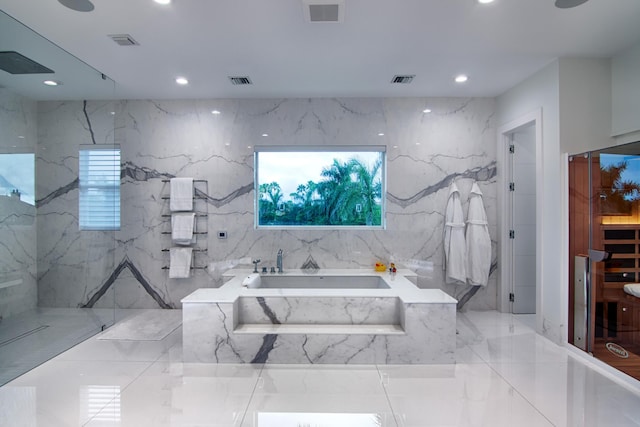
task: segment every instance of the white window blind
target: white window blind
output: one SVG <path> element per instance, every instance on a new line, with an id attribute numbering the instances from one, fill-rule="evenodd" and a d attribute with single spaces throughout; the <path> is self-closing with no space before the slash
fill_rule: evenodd
<path id="1" fill-rule="evenodd" d="M 79 157 L 79 230 L 116 230 L 120 228 L 120 150 L 119 146 L 107 145 L 80 146 Z"/>

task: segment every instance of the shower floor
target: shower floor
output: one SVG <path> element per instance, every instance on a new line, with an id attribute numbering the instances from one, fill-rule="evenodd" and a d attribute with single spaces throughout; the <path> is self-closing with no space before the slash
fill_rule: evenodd
<path id="1" fill-rule="evenodd" d="M 73 346 L 100 331 L 102 325 L 109 325 L 113 322 L 114 314 L 114 309 L 45 308 L 37 309 L 13 316 L 0 322 L 0 386 L 21 375 Z"/>

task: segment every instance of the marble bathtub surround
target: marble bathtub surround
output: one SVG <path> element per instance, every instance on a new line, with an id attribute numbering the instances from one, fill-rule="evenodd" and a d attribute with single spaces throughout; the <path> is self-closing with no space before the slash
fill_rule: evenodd
<path id="1" fill-rule="evenodd" d="M 285 287 L 277 287 L 273 282 L 267 287 L 250 288 L 242 284 L 251 273 L 250 269 L 233 269 L 225 274 L 232 278 L 218 289 L 200 289 L 183 299 L 183 358 L 191 362 L 237 363 L 356 364 L 426 364 L 455 362 L 456 323 L 456 301 L 439 289 L 419 289 L 410 279 L 416 279 L 415 273 L 402 269 L 394 273 L 347 269 L 323 269 L 312 274 L 305 270 L 287 270 L 283 275 L 264 275 L 264 281 L 282 281 Z M 321 287 L 309 287 L 307 283 L 319 278 L 326 278 L 343 286 Z M 385 284 L 365 288 L 361 286 L 365 278 L 373 278 Z M 357 285 L 350 288 L 350 280 Z"/>
<path id="2" fill-rule="evenodd" d="M 389 262 L 410 259 L 433 264 L 433 270 L 419 269 L 417 283 L 420 288 L 441 289 L 471 309 L 496 308 L 496 204 L 495 103 L 494 99 L 424 98 L 291 99 L 137 100 L 114 103 L 97 101 L 38 102 L 38 127 L 37 186 L 39 237 L 37 250 L 39 303 L 50 307 L 104 306 L 105 289 L 116 287 L 116 306 L 134 308 L 180 307 L 180 300 L 197 289 L 222 286 L 224 280 L 218 271 L 193 270 L 189 279 L 171 279 L 162 267 L 168 264 L 167 254 L 159 251 L 168 245 L 161 233 L 167 230 L 168 203 L 161 198 L 169 193 L 168 178 L 189 176 L 209 182 L 207 189 L 195 189 L 195 196 L 207 206 L 209 216 L 201 221 L 210 234 L 201 237 L 209 252 L 195 255 L 197 265 L 223 264 L 227 261 L 255 257 L 263 259 L 262 265 L 275 266 L 278 247 L 287 247 L 287 268 L 371 268 L 376 261 Z M 383 144 L 387 146 L 386 230 L 255 230 L 254 224 L 253 148 L 256 143 L 279 145 L 360 145 Z M 474 179 L 483 193 L 492 243 L 492 268 L 487 287 L 479 289 L 461 285 L 444 284 L 442 232 L 447 186 L 455 179 L 465 208 Z M 120 144 L 122 157 L 121 228 L 116 234 L 116 247 L 98 232 L 89 240 L 77 230 L 77 145 L 94 141 L 98 144 Z M 421 113 L 428 102 L 434 112 L 428 115 Z M 218 231 L 227 231 L 227 239 L 217 239 Z M 225 114 L 211 115 L 213 108 Z M 259 136 L 267 131 L 269 139 Z"/>

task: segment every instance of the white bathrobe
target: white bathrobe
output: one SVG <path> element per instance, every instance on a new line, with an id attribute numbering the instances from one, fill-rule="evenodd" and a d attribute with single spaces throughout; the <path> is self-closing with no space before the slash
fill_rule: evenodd
<path id="1" fill-rule="evenodd" d="M 466 239 L 467 263 L 467 274 L 468 284 L 475 286 L 487 286 L 491 263 L 491 241 L 488 229 L 488 222 L 482 199 L 482 193 L 476 182 L 474 181 L 469 198 L 469 205 L 467 218 Z"/>
<path id="2" fill-rule="evenodd" d="M 466 268 L 467 262 L 465 238 L 465 228 L 463 211 L 460 199 L 459 191 L 454 181 L 449 188 L 449 196 L 445 213 L 445 220 L 443 238 L 443 243 L 445 259 L 444 258 L 445 280 L 447 283 L 466 282 Z"/>

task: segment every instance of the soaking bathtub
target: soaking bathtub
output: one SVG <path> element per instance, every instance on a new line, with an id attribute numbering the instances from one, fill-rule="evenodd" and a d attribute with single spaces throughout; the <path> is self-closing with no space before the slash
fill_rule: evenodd
<path id="1" fill-rule="evenodd" d="M 456 300 L 439 289 L 420 289 L 415 285 L 416 275 L 412 271 L 401 269 L 395 273 L 366 270 L 321 270 L 313 274 L 303 271 L 287 271 L 283 274 L 261 274 L 259 287 L 249 288 L 243 285 L 251 270 L 234 269 L 227 272 L 228 281 L 219 288 L 198 289 L 183 299 L 183 357 L 185 362 L 234 363 L 421 364 L 455 363 Z"/>
<path id="2" fill-rule="evenodd" d="M 308 274 L 304 276 L 300 275 L 265 274 L 260 276 L 260 284 L 258 288 L 263 289 L 390 289 L 390 287 L 382 277 L 374 275 L 328 275 L 324 274 L 314 275 Z"/>

